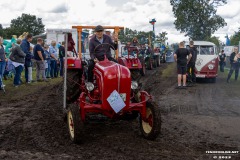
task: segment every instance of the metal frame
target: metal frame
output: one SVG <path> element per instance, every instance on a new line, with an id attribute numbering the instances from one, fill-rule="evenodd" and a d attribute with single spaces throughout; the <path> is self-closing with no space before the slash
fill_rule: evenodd
<path id="1" fill-rule="evenodd" d="M 85 29 L 93 29 L 97 26 L 72 26 L 72 28 L 76 28 L 78 33 L 78 52 L 80 60 L 82 57 L 81 51 L 82 49 L 81 43 L 82 37 L 81 38 L 82 30 Z M 121 29 L 124 29 L 124 27 L 116 26 L 103 26 L 104 29 L 114 29 L 115 34 L 119 35 L 118 34 Z M 116 59 L 118 59 L 118 48 L 116 51 Z"/>

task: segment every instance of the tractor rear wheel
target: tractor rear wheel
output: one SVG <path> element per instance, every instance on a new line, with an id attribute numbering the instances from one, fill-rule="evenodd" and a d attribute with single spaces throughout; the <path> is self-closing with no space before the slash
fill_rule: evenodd
<path id="1" fill-rule="evenodd" d="M 67 73 L 67 101 L 68 104 L 71 103 L 75 102 L 78 98 L 79 97 L 81 92 L 79 84 L 80 84 L 81 78 L 81 74 L 79 70 L 68 70 Z"/>
<path id="2" fill-rule="evenodd" d="M 153 105 L 151 102 L 147 102 L 146 105 L 146 120 L 143 120 L 140 115 L 139 121 L 141 134 L 143 135 L 143 137 L 149 140 L 155 140 L 159 134 L 160 133 L 161 125 L 161 117 L 160 112 L 158 107 L 157 109 L 157 105 Z"/>
<path id="3" fill-rule="evenodd" d="M 75 143 L 80 143 L 83 138 L 83 132 L 84 124 L 81 119 L 80 116 L 79 106 L 76 104 L 70 104 L 67 112 L 67 120 L 68 128 L 70 136 L 70 139 Z"/>
<path id="4" fill-rule="evenodd" d="M 149 57 L 148 57 L 145 59 L 146 63 L 147 69 L 152 70 L 153 68 L 152 63 L 152 59 Z"/>

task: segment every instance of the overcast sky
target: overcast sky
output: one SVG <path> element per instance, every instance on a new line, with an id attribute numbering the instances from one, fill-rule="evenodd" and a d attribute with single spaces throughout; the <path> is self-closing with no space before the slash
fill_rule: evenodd
<path id="1" fill-rule="evenodd" d="M 35 15 L 40 18 L 42 18 L 45 29 L 50 28 L 71 28 L 72 25 L 105 25 L 122 26 L 141 31 L 149 31 L 153 29 L 149 22 L 152 18 L 156 18 L 155 30 L 156 34 L 163 31 L 167 31 L 168 42 L 171 43 L 189 39 L 176 30 L 173 23 L 175 19 L 172 12 L 172 8 L 170 4 L 170 0 L 55 0 L 0 0 L 0 22 L 4 28 L 9 26 L 11 20 L 16 18 L 24 13 Z M 240 26 L 240 0 L 227 0 L 229 3 L 218 8 L 217 14 L 223 17 L 227 23 L 227 26 L 218 30 L 214 35 L 220 38 L 221 41 L 226 42 L 224 37 L 227 33 L 230 37 Z"/>

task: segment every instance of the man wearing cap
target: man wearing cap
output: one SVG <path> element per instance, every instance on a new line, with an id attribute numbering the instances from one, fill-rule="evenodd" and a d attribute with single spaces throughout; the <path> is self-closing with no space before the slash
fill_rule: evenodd
<path id="1" fill-rule="evenodd" d="M 111 55 L 111 48 L 115 50 L 117 50 L 118 46 L 118 39 L 116 35 L 113 35 L 114 43 L 111 38 L 111 37 L 105 34 L 103 34 L 104 29 L 101 25 L 97 25 L 95 29 L 95 35 L 90 39 L 89 48 L 91 60 L 90 61 L 88 69 L 88 81 L 91 82 L 93 81 L 93 70 L 96 62 L 98 62 L 104 60 L 104 56 L 106 53 L 106 58 L 107 56 L 108 60 L 113 61 L 117 63 L 117 62 Z M 106 43 L 110 44 L 111 47 L 104 45 L 106 46 L 96 47 L 100 44 L 104 44 L 102 43 Z"/>
<path id="2" fill-rule="evenodd" d="M 187 81 L 189 82 L 188 86 L 191 86 L 196 83 L 195 67 L 196 59 L 197 61 L 197 50 L 195 46 L 194 47 L 194 42 L 192 39 L 189 43 L 189 52 L 190 52 L 192 56 L 188 64 L 187 65 L 187 76 L 188 74 Z"/>
<path id="3" fill-rule="evenodd" d="M 223 72 L 224 72 L 224 68 L 226 60 L 226 56 L 224 52 L 224 50 L 222 50 L 218 58 L 220 67 L 220 71 Z"/>

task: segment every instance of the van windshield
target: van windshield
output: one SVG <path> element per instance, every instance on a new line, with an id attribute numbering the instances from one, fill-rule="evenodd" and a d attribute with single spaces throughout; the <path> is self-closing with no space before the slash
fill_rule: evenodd
<path id="1" fill-rule="evenodd" d="M 197 49 L 199 54 L 202 55 L 214 55 L 214 47 L 212 46 L 198 46 Z"/>

